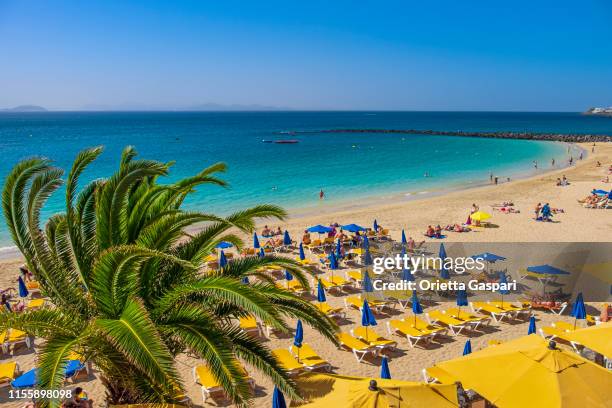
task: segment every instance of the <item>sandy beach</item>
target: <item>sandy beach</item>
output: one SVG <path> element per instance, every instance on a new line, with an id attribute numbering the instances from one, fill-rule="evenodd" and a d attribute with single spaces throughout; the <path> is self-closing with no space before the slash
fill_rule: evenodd
<path id="1" fill-rule="evenodd" d="M 290 216 L 283 224 L 273 223 L 269 226 L 288 229 L 293 239 L 299 239 L 306 226 L 336 222 L 340 224 L 353 223 L 370 226 L 375 218 L 380 225 L 390 230 L 393 239 L 399 240 L 402 228 L 417 241 L 426 239 L 423 235 L 428 225 L 445 225 L 465 222 L 473 203 L 477 204 L 481 210 L 492 214 L 491 223 L 497 226 L 467 233 L 449 233 L 448 242 L 610 242 L 612 235 L 612 210 L 588 209 L 577 203 L 593 189 L 610 190 L 611 184 L 602 182 L 612 161 L 612 143 L 598 143 L 593 154 L 590 145 L 580 146 L 589 152 L 588 157 L 569 168 L 548 172 L 542 175 L 506 183 L 453 192 L 438 196 L 383 205 L 357 207 L 352 209 L 323 206 L 306 215 Z M 390 370 L 393 378 L 422 382 L 421 370 L 437 362 L 460 356 L 466 340 L 471 337 L 473 349 L 477 350 L 487 346 L 490 340 L 508 340 L 527 334 L 527 320 L 517 320 L 506 323 L 493 323 L 479 331 L 446 338 L 427 349 L 411 348 L 405 339 L 391 336 L 398 344 L 398 350 L 390 356 Z M 359 364 L 350 352 L 340 350 L 309 328 L 305 326 L 304 341 L 312 346 L 321 356 L 332 364 L 336 373 L 378 378 L 380 371 L 380 358 Z M 178 367 L 183 377 L 188 394 L 196 406 L 202 406 L 201 391 L 192 379 L 192 369 L 198 362 L 185 355 L 178 358 Z M 0 262 L 0 288 L 15 286 L 21 259 L 7 259 Z M 250 370 L 257 384 L 257 394 L 253 402 L 256 407 L 271 407 L 272 385 L 256 372 Z M 35 367 L 35 351 L 20 347 L 13 356 L 1 355 L 0 362 L 16 360 L 23 372 Z M 533 220 L 533 209 L 538 202 L 549 203 L 553 208 L 564 209 L 563 213 L 555 214 L 555 223 L 538 223 Z M 98 406 L 102 406 L 104 389 L 95 372 L 88 380 L 79 382 Z M 378 315 L 377 333 L 388 336 L 385 322 L 413 314 L 396 309 L 386 315 Z M 563 316 L 537 311 L 536 316 L 538 329 L 558 320 L 573 322 L 566 312 Z M 342 331 L 348 331 L 360 323 L 360 312 L 351 308 L 340 323 Z M 493 210 L 492 204 L 511 200 L 520 213 L 506 214 Z M 290 333 L 286 338 L 271 337 L 267 343 L 272 349 L 289 347 L 293 341 Z M 0 405 L 11 408 L 23 406 L 23 401 L 8 401 L 6 388 L 0 391 Z M 343 297 L 328 293 L 328 303 L 332 306 L 343 306 Z M 449 303 L 425 304 L 427 311 L 449 307 Z M 556 186 L 556 179 L 565 175 L 571 184 L 562 187 Z M 587 312 L 593 313 L 598 305 L 592 304 Z M 216 405 L 225 405 L 218 400 Z M 601 167 L 595 166 L 599 160 Z"/>

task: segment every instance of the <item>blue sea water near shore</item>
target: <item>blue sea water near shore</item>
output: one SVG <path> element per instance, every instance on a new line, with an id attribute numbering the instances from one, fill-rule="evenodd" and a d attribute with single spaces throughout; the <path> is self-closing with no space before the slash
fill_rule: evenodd
<path id="1" fill-rule="evenodd" d="M 82 182 L 107 176 L 116 169 L 121 150 L 127 145 L 135 145 L 141 157 L 176 162 L 171 171 L 170 181 L 190 175 L 217 161 L 227 162 L 230 170 L 223 177 L 232 185 L 229 189 L 202 187 L 187 204 L 191 208 L 226 214 L 234 210 L 261 203 L 272 203 L 295 209 L 365 201 L 370 197 L 387 195 L 416 196 L 425 192 L 488 182 L 490 171 L 502 179 L 532 172 L 535 159 L 543 169 L 549 168 L 552 157 L 559 164 L 568 161 L 567 147 L 564 143 L 536 141 L 397 134 L 286 133 L 341 128 L 420 129 L 478 131 L 515 131 L 577 133 L 612 133 L 612 122 L 607 118 L 568 113 L 400 112 L 46 112 L 42 113 L 0 113 L 1 184 L 16 161 L 38 154 L 51 158 L 60 167 L 68 169 L 78 150 L 104 144 L 106 152 L 85 172 Z M 46 207 L 45 216 L 63 209 L 63 193 L 55 193 Z M 3 219 L 0 223 L 0 247 L 11 246 L 10 238 Z M 262 143 L 262 140 L 299 139 L 297 144 Z M 318 196 L 322 188 L 327 198 L 321 203 Z"/>

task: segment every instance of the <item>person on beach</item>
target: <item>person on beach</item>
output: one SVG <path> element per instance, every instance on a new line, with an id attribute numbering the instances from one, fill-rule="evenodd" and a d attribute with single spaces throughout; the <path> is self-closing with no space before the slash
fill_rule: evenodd
<path id="1" fill-rule="evenodd" d="M 323 190 L 324 189 L 321 189 L 319 195 L 319 199 L 322 200 L 324 199 L 325 194 Z"/>
<path id="2" fill-rule="evenodd" d="M 498 177 L 495 177 L 494 180 L 494 184 L 497 185 L 498 185 Z"/>
<path id="3" fill-rule="evenodd" d="M 28 282 L 32 281 L 32 274 L 27 268 L 25 264 L 21 266 L 20 265 L 19 269 L 21 276 L 24 281 L 24 282 Z"/>
<path id="4" fill-rule="evenodd" d="M 573 163 L 573 157 L 572 155 L 569 159 L 569 165 L 571 166 Z"/>
<path id="5" fill-rule="evenodd" d="M 535 219 L 538 220 L 540 215 L 540 212 L 542 208 L 541 203 L 538 203 L 535 208 Z"/>
<path id="6" fill-rule="evenodd" d="M 435 237 L 437 238 L 441 238 L 442 236 L 442 229 L 440 225 L 438 224 L 435 229 Z"/>
<path id="7" fill-rule="evenodd" d="M 306 245 L 310 244 L 311 242 L 311 237 L 310 233 L 306 230 L 305 229 L 302 239 L 302 243 Z"/>
<path id="8" fill-rule="evenodd" d="M 262 236 L 267 237 L 268 237 L 272 235 L 272 232 L 267 225 L 265 225 L 262 231 Z"/>
<path id="9" fill-rule="evenodd" d="M 81 387 L 76 387 L 73 391 L 71 398 L 65 401 L 63 405 L 66 407 L 89 408 L 93 408 L 93 400 L 88 399 L 87 395 Z"/>
<path id="10" fill-rule="evenodd" d="M 541 211 L 542 215 L 542 220 L 545 221 L 551 221 L 552 213 L 551 214 L 551 209 L 549 203 L 547 203 L 542 207 Z"/>
<path id="11" fill-rule="evenodd" d="M 474 203 L 473 202 L 471 210 L 471 214 L 472 214 L 478 211 L 479 209 L 479 207 Z"/>
<path id="12" fill-rule="evenodd" d="M 579 158 L 579 160 L 583 160 L 583 154 L 581 151 Z"/>
<path id="13" fill-rule="evenodd" d="M 283 233 L 280 227 L 281 226 L 277 227 L 276 234 L 277 235 L 283 235 Z"/>
<path id="14" fill-rule="evenodd" d="M 434 237 L 435 233 L 434 229 L 430 224 L 427 228 L 425 235 L 428 237 Z"/>
<path id="15" fill-rule="evenodd" d="M 554 167 L 555 165 L 555 160 L 556 159 L 552 158 L 551 163 L 551 167 Z"/>

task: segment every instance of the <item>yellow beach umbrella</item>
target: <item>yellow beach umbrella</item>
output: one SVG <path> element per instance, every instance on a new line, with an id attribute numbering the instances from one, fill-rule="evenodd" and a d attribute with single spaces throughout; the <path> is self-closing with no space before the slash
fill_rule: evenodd
<path id="1" fill-rule="evenodd" d="M 472 220 L 481 222 L 491 218 L 491 215 L 485 212 L 480 211 L 476 211 L 478 212 L 475 212 L 470 216 Z"/>
<path id="2" fill-rule="evenodd" d="M 439 385 L 404 381 L 376 379 L 377 385 L 376 391 L 369 389 L 371 378 L 314 373 L 310 373 L 298 377 L 296 381 L 301 394 L 308 402 L 302 404 L 292 403 L 291 406 L 298 406 L 308 408 L 351 407 L 378 408 L 413 408 L 420 407 L 443 408 L 458 407 L 456 385 Z"/>
<path id="3" fill-rule="evenodd" d="M 533 334 L 515 340 L 486 348 L 456 359 L 435 364 L 436 369 L 448 374 L 446 377 L 460 381 L 465 388 L 474 390 L 499 408 L 530 407 L 548 408 L 569 407 L 609 407 L 610 395 L 612 388 L 612 373 L 570 351 L 550 347 L 549 343 L 537 335 Z"/>
<path id="4" fill-rule="evenodd" d="M 612 358 L 612 322 L 607 322 L 594 326 L 577 330 L 567 334 L 567 339 L 573 343 L 585 346 L 609 358 Z"/>

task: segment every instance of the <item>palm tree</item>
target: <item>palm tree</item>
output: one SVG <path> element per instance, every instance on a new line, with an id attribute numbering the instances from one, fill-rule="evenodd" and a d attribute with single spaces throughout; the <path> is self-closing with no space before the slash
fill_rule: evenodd
<path id="1" fill-rule="evenodd" d="M 303 285 L 308 286 L 304 270 L 295 261 L 282 257 L 248 258 L 234 261 L 220 271 L 202 273 L 204 260 L 222 240 L 242 247 L 241 233 L 253 231 L 257 217 L 285 218 L 285 211 L 273 205 L 260 205 L 223 217 L 201 212 L 186 211 L 181 208 L 186 197 L 202 184 L 226 186 L 215 174 L 226 170 L 225 164 L 215 164 L 195 175 L 172 184 L 159 184 L 157 179 L 167 174 L 171 163 L 135 159 L 136 151 L 129 146 L 122 154 L 118 171 L 109 178 L 90 182 L 78 192 L 79 179 L 86 167 L 98 157 L 102 148 L 83 150 L 76 158 L 66 180 L 65 212 L 51 216 L 43 227 L 40 220 L 41 210 L 47 200 L 63 183 L 63 172 L 41 157 L 24 160 L 15 166 L 6 179 L 2 195 L 4 215 L 12 237 L 53 306 L 44 310 L 0 315 L 0 329 L 15 328 L 45 340 L 39 354 L 39 386 L 46 389 L 61 386 L 65 366 L 71 352 L 78 352 L 100 370 L 109 403 L 174 402 L 181 396 L 181 380 L 175 365 L 175 355 L 188 352 L 204 360 L 231 399 L 238 405 L 247 404 L 251 396 L 242 366 L 246 362 L 264 373 L 288 395 L 299 399 L 295 384 L 272 356 L 270 349 L 258 339 L 247 336 L 236 324 L 236 318 L 251 314 L 275 329 L 288 331 L 287 318 L 300 318 L 335 343 L 337 326 L 308 302 L 274 285 L 262 269 L 270 265 L 278 265 L 291 271 Z M 258 277 L 256 284 L 244 285 L 239 280 L 250 275 Z M 190 235 L 185 228 L 201 224 L 198 231 Z"/>

